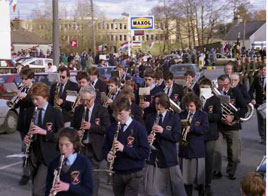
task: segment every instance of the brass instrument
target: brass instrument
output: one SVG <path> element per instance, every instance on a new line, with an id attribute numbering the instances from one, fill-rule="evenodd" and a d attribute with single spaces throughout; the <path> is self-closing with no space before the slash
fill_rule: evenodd
<path id="1" fill-rule="evenodd" d="M 18 103 L 20 99 L 19 99 L 18 95 L 23 92 L 25 92 L 23 91 L 27 88 L 25 87 L 21 87 L 23 88 L 19 91 L 18 92 L 15 96 L 13 96 L 10 100 L 6 102 L 7 106 L 11 108 L 12 109 L 14 109 L 16 104 Z"/>
<path id="2" fill-rule="evenodd" d="M 153 125 L 158 125 L 159 123 L 160 117 L 160 113 L 158 110 L 157 113 L 156 118 Z M 155 138 L 156 132 L 155 134 L 155 130 L 152 129 L 150 133 L 151 136 L 152 134 Z M 153 141 L 149 143 L 151 148 L 151 149 L 155 149 L 155 147 L 153 145 Z"/>
<path id="3" fill-rule="evenodd" d="M 114 161 L 116 157 L 116 152 L 117 152 L 115 148 L 115 143 L 118 139 L 118 137 L 121 126 L 120 122 L 118 120 L 117 128 L 113 139 L 113 143 L 110 151 L 112 151 L 112 158 L 108 159 L 108 173 L 107 184 L 109 184 L 110 186 L 111 182 L 113 173 L 112 169 L 113 170 Z"/>
<path id="4" fill-rule="evenodd" d="M 62 155 L 61 154 L 59 162 L 59 166 L 57 170 L 56 168 L 54 171 L 54 176 L 52 186 L 50 190 L 50 195 L 54 196 L 58 193 L 54 190 L 54 186 L 59 182 L 60 178 L 60 174 L 62 169 L 63 163 L 65 157 L 66 156 Z"/>
<path id="5" fill-rule="evenodd" d="M 182 110 L 179 105 L 174 102 L 170 97 L 169 99 L 170 103 L 170 106 L 169 110 L 175 113 L 180 113 Z"/>
<path id="6" fill-rule="evenodd" d="M 80 138 L 80 143 L 82 147 L 86 146 L 83 144 L 83 138 L 85 133 L 85 129 L 83 127 L 83 123 L 87 120 L 85 119 L 86 115 L 86 112 L 87 108 L 85 105 L 84 110 L 84 111 L 82 115 L 81 125 L 79 131 L 82 131 L 82 134 Z"/>
<path id="7" fill-rule="evenodd" d="M 180 145 L 182 146 L 186 146 L 190 143 L 187 140 L 187 136 L 190 129 L 191 121 L 192 120 L 188 115 L 187 119 L 183 119 L 181 120 L 182 132 L 182 138 L 179 142 Z"/>
<path id="8" fill-rule="evenodd" d="M 31 128 L 34 124 L 34 122 L 36 118 L 37 110 L 39 108 L 35 107 L 33 115 L 31 121 L 29 131 L 27 134 L 27 135 L 29 138 L 29 142 L 24 145 L 26 145 L 24 153 L 25 157 L 24 161 L 23 166 L 26 167 L 28 163 L 28 159 L 30 155 L 30 150 L 31 144 L 34 138 L 33 139 L 33 134 L 29 133 Z"/>
<path id="9" fill-rule="evenodd" d="M 57 83 L 56 84 L 54 98 L 54 107 L 60 110 L 61 112 L 62 110 L 62 108 L 60 107 L 61 106 L 56 103 L 57 99 L 59 99 L 59 82 Z"/>
<path id="10" fill-rule="evenodd" d="M 75 101 L 72 106 L 72 112 L 74 113 L 76 108 L 80 103 L 80 96 L 77 96 L 76 100 Z"/>
<path id="11" fill-rule="evenodd" d="M 112 95 L 111 91 L 109 91 L 103 103 L 103 106 L 107 108 L 108 106 L 108 99 L 111 99 L 111 95 Z"/>

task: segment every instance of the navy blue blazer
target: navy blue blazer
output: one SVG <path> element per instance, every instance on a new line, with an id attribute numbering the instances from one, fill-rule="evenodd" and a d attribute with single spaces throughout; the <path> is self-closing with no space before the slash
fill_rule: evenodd
<path id="1" fill-rule="evenodd" d="M 70 184 L 69 190 L 66 192 L 61 192 L 57 193 L 57 196 L 91 196 L 93 191 L 92 165 L 89 159 L 83 155 L 77 154 L 77 158 L 76 159 L 69 169 L 65 172 L 62 170 L 60 174 L 60 180 L 62 181 Z M 48 196 L 51 188 L 52 186 L 54 175 L 54 170 L 58 168 L 60 155 L 58 157 L 51 162 L 48 168 L 47 178 L 46 183 L 46 194 L 44 195 Z"/>
<path id="2" fill-rule="evenodd" d="M 157 133 L 156 138 L 153 144 L 157 149 L 158 150 L 157 159 L 157 163 L 158 167 L 162 168 L 166 168 L 174 166 L 178 164 L 177 159 L 177 152 L 176 143 L 180 140 L 181 136 L 181 124 L 179 115 L 175 114 L 172 113 L 168 111 L 165 116 L 163 120 L 162 126 L 163 128 L 163 133 L 161 134 Z M 148 132 L 149 135 L 151 131 L 156 117 L 156 113 L 152 113 L 146 117 L 145 125 Z"/>
<path id="3" fill-rule="evenodd" d="M 208 117 L 207 113 L 197 110 L 194 115 L 191 124 L 190 130 L 187 136 L 187 141 L 190 143 L 186 146 L 181 146 L 180 144 L 179 157 L 184 158 L 200 158 L 205 157 L 205 149 L 204 136 L 209 129 L 209 126 Z M 186 119 L 188 114 L 189 113 L 185 110 L 179 114 L 181 119 Z"/>
<path id="4" fill-rule="evenodd" d="M 145 127 L 137 121 L 133 119 L 132 123 L 128 127 L 124 132 L 120 131 L 118 137 L 118 141 L 124 145 L 124 149 L 123 152 L 117 152 L 113 168 L 114 168 L 114 171 L 121 173 L 130 173 L 135 172 L 141 170 L 144 166 L 145 160 L 149 155 L 149 144 L 147 139 L 147 135 Z M 106 133 L 106 139 L 104 143 L 103 150 L 103 154 L 105 159 L 107 160 L 107 155 L 111 149 L 114 137 L 117 127 L 117 122 L 111 124 Z"/>

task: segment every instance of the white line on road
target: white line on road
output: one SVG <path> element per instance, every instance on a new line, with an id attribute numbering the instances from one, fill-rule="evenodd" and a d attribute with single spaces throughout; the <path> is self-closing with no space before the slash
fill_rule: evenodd
<path id="1" fill-rule="evenodd" d="M 11 164 L 1 167 L 0 166 L 0 170 L 3 170 L 10 167 L 21 164 L 23 161 L 21 161 Z"/>

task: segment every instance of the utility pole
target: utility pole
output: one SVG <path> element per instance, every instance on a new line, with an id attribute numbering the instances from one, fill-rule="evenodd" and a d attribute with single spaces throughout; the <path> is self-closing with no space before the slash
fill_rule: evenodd
<path id="1" fill-rule="evenodd" d="M 95 59 L 96 52 L 95 50 L 96 46 L 95 48 L 96 43 L 95 38 L 95 32 L 94 17 L 94 9 L 93 0 L 90 0 L 91 4 L 91 10 L 92 24 L 92 41 L 93 55 L 94 53 L 93 59 Z"/>
<path id="2" fill-rule="evenodd" d="M 59 64 L 59 28 L 58 11 L 58 0 L 52 0 L 53 12 L 53 59 L 54 65 L 58 66 Z"/>
<path id="3" fill-rule="evenodd" d="M 246 24 L 246 19 L 244 19 L 243 28 L 243 47 L 245 47 L 245 38 Z"/>

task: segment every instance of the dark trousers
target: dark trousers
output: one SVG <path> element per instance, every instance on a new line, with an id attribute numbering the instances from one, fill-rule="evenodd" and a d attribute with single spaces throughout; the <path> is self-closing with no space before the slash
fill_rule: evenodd
<path id="1" fill-rule="evenodd" d="M 30 177 L 30 173 L 31 173 L 30 169 L 30 165 L 28 164 L 24 166 L 23 167 L 23 174 L 22 175 L 26 177 Z M 26 147 L 24 142 L 24 138 L 26 134 L 25 134 L 21 132 L 20 131 L 20 136 L 22 140 L 22 147 L 21 148 L 22 152 L 24 152 Z M 23 162 L 24 160 L 26 158 L 23 158 Z"/>
<path id="2" fill-rule="evenodd" d="M 210 185 L 212 180 L 212 174 L 213 168 L 214 156 L 215 140 L 208 140 L 210 141 L 205 141 L 205 148 L 206 152 L 205 163 L 205 169 L 206 175 L 205 179 L 206 185 Z"/>
<path id="3" fill-rule="evenodd" d="M 262 141 L 266 141 L 266 119 L 263 118 L 258 110 L 256 110 L 257 117 L 258 127 L 258 131 Z"/>
<path id="4" fill-rule="evenodd" d="M 94 172 L 94 169 L 99 169 L 100 167 L 101 161 L 99 161 L 96 159 L 91 145 L 88 146 L 84 147 L 83 147 L 81 151 L 81 155 L 82 154 L 88 157 L 91 161 L 93 172 L 93 195 L 91 196 L 98 196 L 99 187 L 100 181 L 99 176 L 99 172 Z"/>
<path id="5" fill-rule="evenodd" d="M 142 171 L 137 171 L 139 172 L 134 172 L 130 174 L 123 174 L 115 173 L 113 176 L 113 192 L 115 196 L 138 196 L 140 180 L 141 180 L 143 175 Z"/>
<path id="6" fill-rule="evenodd" d="M 223 134 L 226 138 L 227 144 L 227 151 L 228 163 L 227 167 L 226 172 L 227 173 L 234 176 L 237 168 L 237 166 L 240 160 L 241 144 L 239 132 L 238 130 L 231 130 L 233 131 L 229 131 L 219 132 L 219 137 L 215 144 L 214 159 L 214 171 L 219 172 L 221 171 L 222 161 L 222 146 Z"/>

